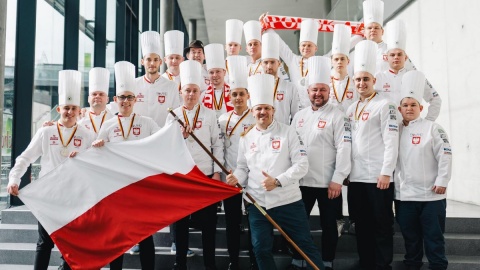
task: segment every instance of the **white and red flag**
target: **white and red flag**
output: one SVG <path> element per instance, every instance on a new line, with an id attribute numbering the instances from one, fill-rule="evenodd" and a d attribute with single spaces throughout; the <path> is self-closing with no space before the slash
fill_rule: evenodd
<path id="1" fill-rule="evenodd" d="M 152 235 L 160 229 L 204 207 L 239 193 L 239 189 L 208 178 L 198 169 L 189 153 L 178 125 L 175 121 L 151 136 L 141 140 L 107 144 L 100 148 L 92 148 L 69 159 L 43 177 L 22 189 L 19 196 L 47 231 L 72 269 L 99 269 L 148 236 Z"/>

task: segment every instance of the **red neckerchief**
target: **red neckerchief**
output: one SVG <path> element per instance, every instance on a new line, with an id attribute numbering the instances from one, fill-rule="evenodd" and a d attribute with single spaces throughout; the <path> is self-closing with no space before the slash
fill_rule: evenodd
<path id="1" fill-rule="evenodd" d="M 214 109 L 215 95 L 214 88 L 212 84 L 210 84 L 205 92 L 202 102 L 202 104 L 206 107 L 210 109 Z M 232 104 L 230 100 L 230 87 L 228 84 L 224 83 L 223 93 L 224 101 L 223 99 L 223 104 L 221 108 L 226 107 L 226 111 L 229 112 L 233 110 L 234 110 L 234 106 Z M 221 100 L 219 103 L 222 102 Z"/>

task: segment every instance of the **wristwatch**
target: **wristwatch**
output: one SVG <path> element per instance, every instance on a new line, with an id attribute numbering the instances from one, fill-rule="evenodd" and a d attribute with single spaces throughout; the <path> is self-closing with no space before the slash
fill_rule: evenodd
<path id="1" fill-rule="evenodd" d="M 278 187 L 282 187 L 282 186 L 279 180 L 275 178 L 275 180 L 274 184 Z"/>

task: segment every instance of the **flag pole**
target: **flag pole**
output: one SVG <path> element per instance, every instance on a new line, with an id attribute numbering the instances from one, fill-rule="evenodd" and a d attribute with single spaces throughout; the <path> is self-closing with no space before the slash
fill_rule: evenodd
<path id="1" fill-rule="evenodd" d="M 294 248 L 315 270 L 321 270 L 314 263 L 296 244 L 285 232 L 271 217 L 256 201 L 241 185 L 237 183 L 236 187 L 240 188 L 252 203 L 264 216 L 281 234 Z M 192 130 L 189 134 L 202 148 L 212 159 L 222 170 L 227 175 L 231 173 L 226 168 L 211 152 L 210 150 L 206 148 L 201 141 L 195 135 Z M 178 121 L 182 127 L 185 127 L 183 121 L 175 114 L 171 108 L 167 110 L 173 115 L 174 119 Z"/>

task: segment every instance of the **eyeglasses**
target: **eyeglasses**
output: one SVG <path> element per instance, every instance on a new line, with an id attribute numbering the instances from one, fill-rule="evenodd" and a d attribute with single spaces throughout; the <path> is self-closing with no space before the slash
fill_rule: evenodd
<path id="1" fill-rule="evenodd" d="M 135 96 L 131 95 L 126 96 L 122 95 L 121 96 L 117 96 L 117 98 L 121 101 L 126 101 L 124 100 L 133 101 L 135 98 Z"/>

